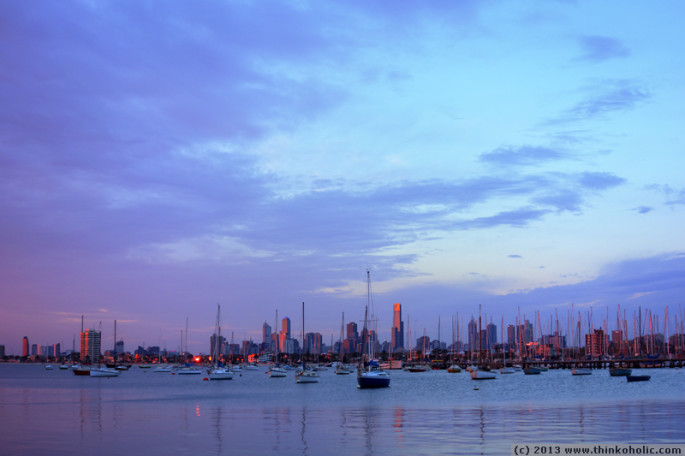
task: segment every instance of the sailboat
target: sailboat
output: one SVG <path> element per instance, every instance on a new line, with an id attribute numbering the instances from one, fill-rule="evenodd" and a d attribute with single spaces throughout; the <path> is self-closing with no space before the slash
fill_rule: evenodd
<path id="1" fill-rule="evenodd" d="M 271 366 L 269 370 L 269 374 L 270 378 L 282 378 L 287 376 L 287 372 L 284 368 L 280 366 L 279 361 L 279 342 L 278 335 L 276 332 L 276 339 L 274 344 L 275 346 L 275 364 Z M 276 310 L 276 313 L 274 329 L 277 330 L 278 316 L 278 310 Z"/>
<path id="2" fill-rule="evenodd" d="M 578 367 L 573 368 L 571 372 L 574 376 L 588 375 L 592 375 L 592 370 L 588 368 Z M 580 353 L 581 325 L 580 314 L 579 312 L 578 325 L 578 360 L 580 361 L 581 355 L 580 357 Z M 586 345 L 586 351 L 587 349 L 587 343 Z"/>
<path id="3" fill-rule="evenodd" d="M 516 372 L 514 368 L 506 365 L 506 352 L 505 348 L 503 331 L 504 327 L 503 316 L 502 319 L 501 327 L 502 353 L 503 357 L 502 362 L 502 366 L 500 369 L 500 374 L 512 374 Z"/>
<path id="4" fill-rule="evenodd" d="M 335 370 L 335 374 L 340 375 L 347 375 L 351 374 L 352 370 L 349 365 L 343 363 L 344 355 L 343 334 L 344 336 L 344 312 L 342 313 L 341 334 L 340 332 L 339 353 L 338 362 L 336 363 Z"/>
<path id="5" fill-rule="evenodd" d="M 220 308 L 220 304 L 217 304 L 217 313 L 216 328 L 214 350 L 212 362 L 214 363 L 208 371 L 208 376 L 209 380 L 231 380 L 233 377 L 233 372 L 219 362 L 219 356 L 221 344 Z"/>
<path id="6" fill-rule="evenodd" d="M 454 358 L 456 350 L 455 326 L 455 318 L 453 315 L 452 320 L 452 346 L 451 363 L 447 370 L 448 373 L 460 373 L 462 370 L 460 366 L 455 362 Z"/>
<path id="7" fill-rule="evenodd" d="M 317 371 L 306 367 L 305 358 L 305 337 L 304 314 L 304 302 L 302 302 L 302 319 L 303 323 L 302 330 L 302 352 L 301 369 L 297 373 L 295 377 L 298 384 L 303 383 L 318 383 L 320 375 Z"/>
<path id="8" fill-rule="evenodd" d="M 390 377 L 388 373 L 380 368 L 379 364 L 373 357 L 373 352 L 369 335 L 368 326 L 368 313 L 371 302 L 370 272 L 367 268 L 367 304 L 365 308 L 365 315 L 363 331 L 364 338 L 362 342 L 362 356 L 360 359 L 357 372 L 357 387 L 361 389 L 372 388 L 380 388 L 389 387 L 390 383 Z"/>
<path id="9" fill-rule="evenodd" d="M 481 324 L 480 305 L 479 308 L 479 316 L 478 339 L 478 365 L 474 370 L 472 367 L 470 374 L 472 380 L 479 380 L 496 379 L 496 375 L 489 371 L 483 369 L 482 359 L 481 334 Z"/>

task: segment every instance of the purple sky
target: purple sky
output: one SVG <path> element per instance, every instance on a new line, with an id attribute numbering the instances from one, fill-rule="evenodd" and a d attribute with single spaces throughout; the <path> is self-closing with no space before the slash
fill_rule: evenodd
<path id="1" fill-rule="evenodd" d="M 307 330 L 322 332 L 326 343 L 339 334 L 341 312 L 361 324 L 366 297 L 365 268 L 371 269 L 380 337 L 389 340 L 393 302 L 400 302 L 412 331 L 435 338 L 440 316 L 444 341 L 451 337 L 450 317 L 478 315 L 478 305 L 496 323 L 512 323 L 519 312 L 530 320 L 581 311 L 584 319 L 592 306 L 596 328 L 608 314 L 612 330 L 618 304 L 631 317 L 640 308 L 660 315 L 662 329 L 668 305 L 671 333 L 682 319 L 685 290 L 685 158 L 682 135 L 685 57 L 682 1 L 616 3 L 585 1 L 422 2 L 310 1 L 276 2 L 207 1 L 187 2 L 96 1 L 30 2 L 11 0 L 0 3 L 0 343 L 12 354 L 19 354 L 23 335 L 38 344 L 60 343 L 69 350 L 83 314 L 87 328 L 102 326 L 106 349 L 111 345 L 114 319 L 129 351 L 142 344 L 177 349 L 188 317 L 190 351 L 207 351 L 218 302 L 222 305 L 224 333 L 261 342 L 261 324 L 288 315 L 299 335 L 301 301 L 307 305 Z"/>

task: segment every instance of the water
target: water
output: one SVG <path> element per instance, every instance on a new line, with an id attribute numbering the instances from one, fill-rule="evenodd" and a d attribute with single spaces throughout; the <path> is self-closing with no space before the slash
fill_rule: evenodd
<path id="1" fill-rule="evenodd" d="M 568 370 L 550 371 L 537 376 L 499 375 L 497 381 L 472 381 L 467 373 L 451 374 L 444 371 L 413 373 L 391 370 L 391 388 L 379 390 L 357 390 L 355 375 L 337 376 L 331 371 L 321 373 L 320 384 L 297 385 L 292 374 L 282 379 L 272 379 L 262 371 L 246 371 L 227 382 L 202 381 L 204 376 L 180 376 L 133 368 L 116 378 L 75 377 L 71 371 L 45 371 L 41 365 L 0 365 L 0 433 L 3 455 L 52 455 L 76 451 L 118 456 L 143 454 L 196 455 L 343 455 L 412 455 L 509 454 L 512 443 L 685 443 L 685 370 L 671 369 L 642 370 L 653 377 L 649 382 L 629 383 L 623 378 L 610 378 L 607 371 L 597 370 L 591 376 L 573 377 Z"/>

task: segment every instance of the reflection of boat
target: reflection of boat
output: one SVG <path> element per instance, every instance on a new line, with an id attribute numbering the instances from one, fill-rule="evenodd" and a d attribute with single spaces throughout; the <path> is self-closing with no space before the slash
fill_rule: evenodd
<path id="1" fill-rule="evenodd" d="M 632 374 L 632 369 L 628 368 L 610 368 L 609 371 L 610 376 L 615 377 L 628 376 Z"/>
<path id="2" fill-rule="evenodd" d="M 230 380 L 234 377 L 232 372 L 220 363 L 219 359 L 221 343 L 220 309 L 220 305 L 217 303 L 217 318 L 216 323 L 215 344 L 213 352 L 213 357 L 212 359 L 213 363 L 212 367 L 208 371 L 208 376 L 209 380 Z"/>
<path id="3" fill-rule="evenodd" d="M 371 302 L 370 272 L 367 268 L 367 304 L 365 308 L 365 315 L 363 331 L 362 350 L 362 356 L 359 363 L 357 373 L 357 387 L 361 389 L 378 388 L 382 388 L 389 387 L 390 383 L 390 377 L 388 373 L 381 369 L 377 361 L 373 359 L 373 351 L 368 328 L 368 313 Z"/>
<path id="4" fill-rule="evenodd" d="M 525 375 L 538 375 L 543 371 L 539 367 L 531 366 L 524 369 L 523 370 Z"/>
<path id="5" fill-rule="evenodd" d="M 651 376 L 647 375 L 627 375 L 626 378 L 628 382 L 635 382 L 646 381 L 650 380 Z"/>
<path id="6" fill-rule="evenodd" d="M 581 375 L 590 375 L 592 374 L 592 370 L 588 368 L 575 368 L 573 369 L 572 370 L 572 375 L 578 376 Z"/>
<path id="7" fill-rule="evenodd" d="M 304 301 L 302 304 L 302 319 L 303 323 L 302 330 L 302 355 L 301 366 L 300 370 L 296 373 L 295 377 L 298 384 L 303 383 L 317 383 L 320 376 L 318 372 L 314 370 L 307 367 L 305 361 L 305 337 L 304 314 Z"/>

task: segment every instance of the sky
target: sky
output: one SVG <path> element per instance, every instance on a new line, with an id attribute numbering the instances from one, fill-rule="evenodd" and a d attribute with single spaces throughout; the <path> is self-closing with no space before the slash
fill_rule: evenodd
<path id="1" fill-rule="evenodd" d="M 375 319 L 381 340 L 390 340 L 393 303 L 400 302 L 409 335 L 451 340 L 451 319 L 458 314 L 462 333 L 471 316 L 507 325 L 520 316 L 551 328 L 550 319 L 559 319 L 563 330 L 580 316 L 597 328 L 606 320 L 613 330 L 619 305 L 631 328 L 634 314 L 650 310 L 672 333 L 683 320 L 685 288 L 685 159 L 682 124 L 685 117 L 685 3 L 678 1 L 492 1 L 424 2 L 204 0 L 189 2 L 67 0 L 62 2 L 9 0 L 0 3 L 0 342 L 9 354 L 20 354 L 22 340 L 69 349 L 82 326 L 102 330 L 104 350 L 114 343 L 113 323 L 127 350 L 155 344 L 176 351 L 187 337 L 190 352 L 207 352 L 220 303 L 222 332 L 228 339 L 261 341 L 262 325 L 288 315 L 299 338 L 305 302 L 305 331 L 321 332 L 325 344 L 339 337 L 342 318 L 363 325 L 369 269 Z"/>

